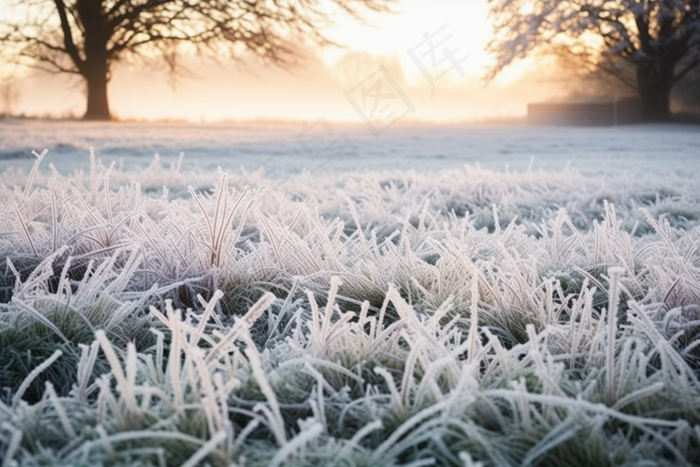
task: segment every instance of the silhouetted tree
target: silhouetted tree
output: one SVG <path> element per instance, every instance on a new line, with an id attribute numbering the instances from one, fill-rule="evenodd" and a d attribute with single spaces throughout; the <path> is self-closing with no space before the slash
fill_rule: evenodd
<path id="1" fill-rule="evenodd" d="M 641 99 L 644 117 L 649 120 L 666 120 L 670 115 L 670 96 L 674 87 L 681 79 L 700 65 L 700 0 L 489 0 L 491 16 L 494 20 L 497 35 L 488 48 L 498 57 L 491 78 L 515 60 L 537 52 L 562 49 L 576 57 L 581 65 L 607 73 L 637 93 Z"/>
<path id="2" fill-rule="evenodd" d="M 239 58 L 247 52 L 269 63 L 285 66 L 295 63 L 300 58 L 298 47 L 300 41 L 308 40 L 318 44 L 330 44 L 323 32 L 332 23 L 336 14 L 348 14 L 358 18 L 368 11 L 386 11 L 395 0 L 16 0 L 0 25 L 0 41 L 8 55 L 17 57 L 26 64 L 52 73 L 79 75 L 86 83 L 87 97 L 86 119 L 110 119 L 107 89 L 114 64 L 138 56 L 159 53 L 171 70 L 176 67 L 175 55 L 182 45 L 196 51 L 202 55 L 223 60 L 228 57 Z"/>

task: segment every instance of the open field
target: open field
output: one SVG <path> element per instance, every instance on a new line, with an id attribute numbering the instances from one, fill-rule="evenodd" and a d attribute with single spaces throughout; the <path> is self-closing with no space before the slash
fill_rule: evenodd
<path id="1" fill-rule="evenodd" d="M 50 150 L 47 163 L 53 163 L 66 174 L 78 169 L 89 170 L 88 149 L 94 146 L 98 159 L 108 166 L 113 162 L 126 171 L 147 167 L 157 152 L 165 166 L 176 165 L 180 154 L 184 153 L 182 172 L 213 172 L 220 166 L 230 173 L 244 168 L 248 171 L 264 170 L 267 177 L 276 178 L 303 171 L 411 170 L 439 170 L 460 168 L 478 163 L 486 168 L 502 170 L 506 167 L 521 171 L 531 166 L 536 169 L 557 170 L 568 166 L 588 174 L 609 173 L 613 171 L 686 171 L 700 169 L 700 133 L 694 125 L 646 125 L 611 127 L 533 127 L 519 125 L 398 124 L 385 130 L 377 140 L 363 124 L 331 124 L 333 135 L 329 136 L 318 127 L 301 137 L 315 153 L 308 155 L 298 143 L 302 130 L 300 123 L 241 123 L 198 125 L 188 124 L 157 124 L 110 123 L 11 120 L 0 121 L 0 170 L 22 167 L 27 173 L 33 164 L 32 150 Z M 342 146 L 334 158 L 320 152 L 324 145 L 347 134 L 357 151 Z M 323 143 L 315 139 L 325 137 Z M 311 127 L 318 122 L 308 122 Z"/>
<path id="2" fill-rule="evenodd" d="M 417 134 L 420 163 L 402 160 L 412 144 L 401 128 L 373 148 L 388 156 L 391 138 L 404 141 L 394 156 L 383 159 L 360 152 L 361 163 L 339 158 L 313 174 L 303 157 L 285 159 L 285 173 L 251 169 L 242 171 L 221 153 L 226 138 L 211 142 L 212 159 L 188 153 L 182 163 L 176 159 L 183 131 L 161 150 L 171 153 L 156 162 L 135 156 L 110 169 L 103 128 L 90 144 L 98 149 L 93 159 L 77 137 L 70 157 L 52 153 L 29 164 L 23 162 L 26 149 L 43 141 L 15 136 L 32 132 L 20 127 L 6 131 L 0 180 L 0 454 L 4 466 L 229 466 L 352 466 L 495 465 L 590 466 L 699 465 L 700 461 L 700 192 L 696 175 L 700 157 L 698 133 L 682 126 L 576 130 L 515 128 L 499 141 L 494 130 L 447 132 L 453 139 L 439 146 L 440 133 Z M 499 156 L 488 148 L 509 144 L 517 151 Z M 289 142 L 280 144 L 282 155 L 292 152 Z M 123 145 L 135 144 L 126 132 Z M 459 148 L 473 156 L 456 157 Z M 74 137 L 56 133 L 56 141 Z"/>

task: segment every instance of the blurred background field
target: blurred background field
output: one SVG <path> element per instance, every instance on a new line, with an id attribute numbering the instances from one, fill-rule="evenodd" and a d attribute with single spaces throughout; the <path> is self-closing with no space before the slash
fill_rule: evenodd
<path id="1" fill-rule="evenodd" d="M 524 123 L 442 124 L 401 123 L 387 129 L 377 139 L 361 124 L 334 124 L 335 139 L 346 134 L 354 145 L 321 152 L 326 143 L 318 142 L 314 153 L 307 153 L 299 141 L 302 130 L 301 123 L 280 123 L 258 122 L 209 124 L 167 123 L 97 123 L 7 119 L 0 121 L 0 170 L 21 168 L 26 174 L 34 161 L 31 151 L 49 150 L 43 170 L 52 162 L 64 173 L 89 167 L 88 149 L 94 148 L 97 158 L 107 167 L 113 162 L 126 170 L 149 167 L 156 152 L 165 166 L 177 165 L 180 154 L 184 154 L 181 165 L 184 171 L 211 171 L 220 166 L 230 171 L 263 169 L 268 177 L 279 178 L 303 171 L 346 171 L 408 169 L 432 171 L 478 164 L 486 168 L 523 170 L 529 167 L 550 170 L 571 167 L 588 174 L 611 172 L 695 172 L 700 164 L 700 133 L 695 125 L 653 124 L 612 127 L 571 127 L 531 126 Z"/>

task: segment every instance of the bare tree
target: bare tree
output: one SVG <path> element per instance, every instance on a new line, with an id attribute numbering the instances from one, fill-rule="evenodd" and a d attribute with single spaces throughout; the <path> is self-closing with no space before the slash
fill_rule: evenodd
<path id="1" fill-rule="evenodd" d="M 338 13 L 360 18 L 368 11 L 387 11 L 395 0 L 58 0 L 14 0 L 12 19 L 5 19 L 0 25 L 0 42 L 9 56 L 16 57 L 25 64 L 52 73 L 76 75 L 85 82 L 87 93 L 86 119 L 110 119 L 107 89 L 114 64 L 141 56 L 160 56 L 173 72 L 178 62 L 174 57 L 183 49 L 189 49 L 203 56 L 223 60 L 231 58 L 237 59 L 248 53 L 278 66 L 289 66 L 299 62 L 299 42 L 305 40 L 321 45 L 332 43 L 324 33 Z"/>
<path id="2" fill-rule="evenodd" d="M 491 78 L 514 61 L 534 53 L 561 50 L 577 58 L 582 67 L 602 71 L 636 92 L 641 99 L 644 117 L 649 120 L 666 120 L 670 115 L 670 98 L 673 88 L 681 79 L 700 65 L 700 0 L 489 0 L 491 17 L 495 20 L 497 35 L 488 48 L 497 56 L 497 63 L 491 73 Z"/>

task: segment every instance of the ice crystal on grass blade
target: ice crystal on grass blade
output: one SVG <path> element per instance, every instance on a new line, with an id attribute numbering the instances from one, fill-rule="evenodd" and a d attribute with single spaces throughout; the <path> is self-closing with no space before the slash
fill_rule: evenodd
<path id="1" fill-rule="evenodd" d="M 627 179 L 614 175 L 588 177 L 572 172 L 501 172 L 472 168 L 424 174 L 408 172 L 347 173 L 342 177 L 300 174 L 279 185 L 257 173 L 188 174 L 161 170 L 157 160 L 144 172 L 128 173 L 92 161 L 90 174 L 41 173 L 42 155 L 27 179 L 0 174 L 0 451 L 4 465 L 340 466 L 691 465 L 700 464 L 700 199 L 693 180 L 675 176 Z"/>

